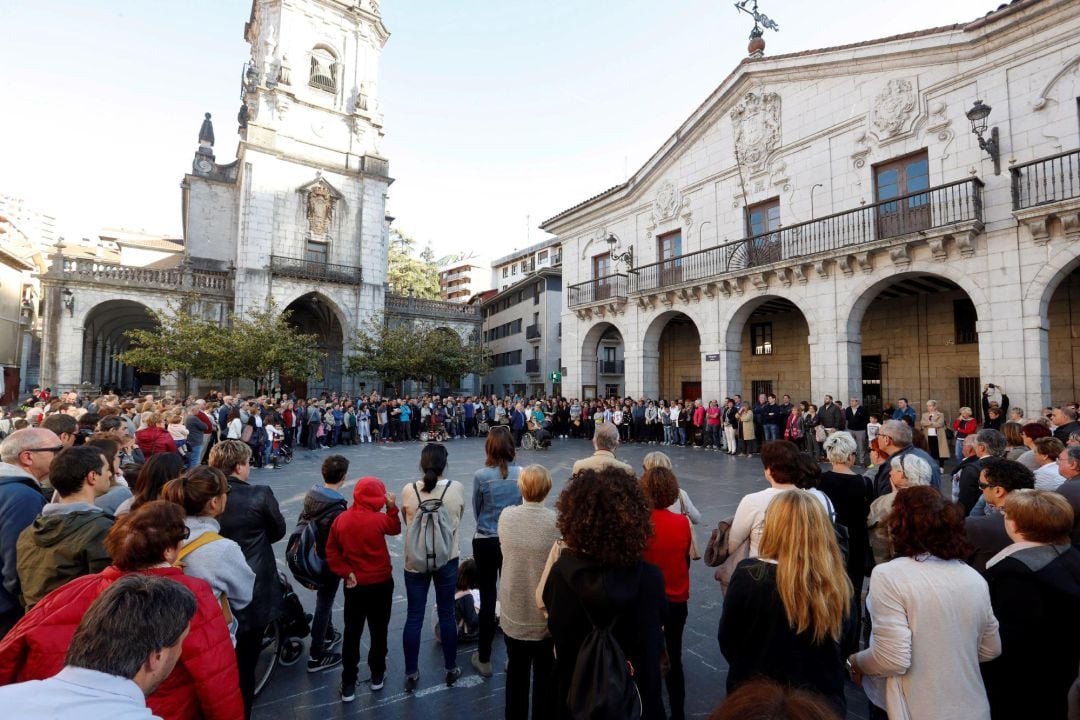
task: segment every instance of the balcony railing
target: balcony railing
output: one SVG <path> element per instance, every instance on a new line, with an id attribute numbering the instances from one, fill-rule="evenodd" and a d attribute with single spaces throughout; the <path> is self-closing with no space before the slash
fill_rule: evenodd
<path id="1" fill-rule="evenodd" d="M 525 362 L 525 369 L 527 374 L 532 375 L 540 374 L 540 361 L 536 359 L 527 359 Z"/>
<path id="2" fill-rule="evenodd" d="M 625 361 L 617 361 L 599 360 L 597 370 L 598 374 L 603 375 L 623 375 L 624 371 Z"/>
<path id="3" fill-rule="evenodd" d="M 451 320 L 458 320 L 478 323 L 482 321 L 481 307 L 477 305 L 469 305 L 463 303 L 424 299 L 388 293 L 385 299 L 385 308 L 387 313 L 395 315 L 423 318 L 441 318 Z"/>
<path id="4" fill-rule="evenodd" d="M 541 339 L 541 329 L 539 325 L 534 324 L 526 327 L 526 339 L 528 340 Z"/>
<path id="5" fill-rule="evenodd" d="M 777 230 L 636 268 L 630 279 L 630 292 L 641 293 L 787 260 L 850 248 L 961 222 L 982 221 L 981 179 L 971 178 L 786 227 Z M 571 308 L 575 285 L 571 287 Z"/>
<path id="6" fill-rule="evenodd" d="M 357 267 L 327 263 L 321 261 L 275 255 L 271 255 L 270 273 L 284 277 L 358 285 L 362 283 L 362 269 Z"/>
<path id="7" fill-rule="evenodd" d="M 1080 197 L 1080 150 L 1073 150 L 1012 167 L 1011 172 L 1013 210 L 1020 210 L 1044 204 Z"/>
<path id="8" fill-rule="evenodd" d="M 626 274 L 617 273 L 568 286 L 568 307 L 576 307 L 593 303 L 620 300 L 625 301 L 628 291 L 628 279 Z"/>

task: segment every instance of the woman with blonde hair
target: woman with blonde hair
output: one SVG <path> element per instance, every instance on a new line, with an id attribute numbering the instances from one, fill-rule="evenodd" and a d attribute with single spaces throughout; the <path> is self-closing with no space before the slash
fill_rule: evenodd
<path id="1" fill-rule="evenodd" d="M 718 634 L 720 649 L 729 664 L 726 689 L 729 694 L 749 680 L 765 677 L 793 687 L 815 690 L 826 698 L 843 718 L 847 714 L 844 693 L 844 661 L 840 643 L 851 608 L 853 592 L 830 519 L 819 500 L 807 490 L 791 489 L 778 494 L 768 505 L 758 556 L 738 563 L 725 598 Z"/>

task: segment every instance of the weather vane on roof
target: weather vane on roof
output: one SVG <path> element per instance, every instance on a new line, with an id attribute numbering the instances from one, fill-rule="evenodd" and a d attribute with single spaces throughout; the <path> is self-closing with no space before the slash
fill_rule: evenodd
<path id="1" fill-rule="evenodd" d="M 776 22 L 763 13 L 759 12 L 757 0 L 739 0 L 733 4 L 738 11 L 746 13 L 754 18 L 755 24 L 750 34 L 749 52 L 752 57 L 760 57 L 763 53 L 765 45 L 763 38 L 763 28 L 779 31 L 779 27 Z"/>

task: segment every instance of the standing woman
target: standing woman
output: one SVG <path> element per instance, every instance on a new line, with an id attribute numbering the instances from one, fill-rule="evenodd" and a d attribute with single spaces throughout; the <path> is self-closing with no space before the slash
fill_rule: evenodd
<path id="1" fill-rule="evenodd" d="M 917 428 L 921 430 L 926 437 L 928 453 L 939 465 L 943 470 L 946 461 L 950 455 L 949 444 L 945 433 L 946 417 L 939 411 L 937 400 L 927 400 L 926 405 L 926 410 L 923 414 Z"/>
<path id="2" fill-rule="evenodd" d="M 523 501 L 520 505 L 507 507 L 499 517 L 498 534 L 506 570 L 502 573 L 500 626 L 504 634 L 507 650 L 505 713 L 506 720 L 528 720 L 530 681 L 532 688 L 532 720 L 544 720 L 552 715 L 552 698 L 550 678 L 554 660 L 553 641 L 548 631 L 546 620 L 536 605 L 535 592 L 543 573 L 549 553 L 559 537 L 555 513 L 543 504 L 552 486 L 549 472 L 542 465 L 530 465 L 519 471 L 518 484 Z"/>
<path id="3" fill-rule="evenodd" d="M 755 432 L 755 426 L 753 410 L 749 404 L 745 404 L 737 413 L 737 418 L 742 428 L 741 439 L 742 447 L 744 456 L 748 457 L 757 451 L 757 444 Z"/>
<path id="4" fill-rule="evenodd" d="M 737 412 L 733 398 L 727 398 L 725 401 L 725 406 L 723 410 L 723 428 L 727 454 L 732 455 L 737 455 L 737 427 L 738 425 Z"/>
<path id="5" fill-rule="evenodd" d="M 946 501 L 935 487 L 917 486 L 897 492 L 888 523 L 895 559 L 873 568 L 867 600 L 872 626 L 868 649 L 848 657 L 848 666 L 855 684 L 863 684 L 872 703 L 879 708 L 870 718 L 881 717 L 883 708 L 890 718 L 970 720 L 990 720 L 990 709 L 979 665 L 1000 655 L 1002 647 L 986 581 L 964 561 L 972 551 L 966 539 L 963 506 Z"/>
<path id="6" fill-rule="evenodd" d="M 806 491 L 795 489 L 782 492 L 769 503 L 758 557 L 742 561 L 735 570 L 725 597 L 718 633 L 720 649 L 729 664 L 727 688 L 729 695 L 747 681 L 763 676 L 792 687 L 810 689 L 824 696 L 842 717 L 846 716 L 843 657 L 840 641 L 851 605 L 852 587 L 847 576 L 831 522 L 819 500 Z"/>
<path id="7" fill-rule="evenodd" d="M 405 690 L 409 692 L 415 691 L 419 680 L 418 658 L 429 585 L 434 584 L 447 684 L 453 685 L 461 673 L 456 661 L 457 645 L 457 634 L 454 610 L 459 554 L 459 524 L 465 508 L 464 489 L 461 483 L 444 478 L 448 455 L 445 446 L 429 442 L 422 450 L 419 467 L 423 473 L 423 481 L 408 484 L 400 494 L 401 508 L 405 518 L 406 533 L 416 518 L 420 503 L 430 500 L 441 500 L 452 527 L 452 543 L 449 549 L 449 559 L 444 565 L 432 571 L 410 568 L 407 556 L 404 579 L 407 596 L 407 616 L 403 631 L 403 641 L 406 673 Z"/>
<path id="8" fill-rule="evenodd" d="M 492 677 L 491 651 L 495 633 L 495 615 L 498 579 L 503 565 L 498 529 L 500 515 L 508 507 L 521 504 L 522 498 L 518 485 L 521 468 L 514 463 L 516 451 L 512 435 L 503 427 L 496 427 L 490 431 L 485 443 L 485 467 L 474 473 L 473 494 L 473 508 L 476 521 L 476 532 L 472 541 L 473 555 L 476 563 L 480 601 L 478 650 L 471 655 L 471 664 L 484 677 Z"/>
<path id="9" fill-rule="evenodd" d="M 664 623 L 664 633 L 670 666 L 666 678 L 671 720 L 684 720 L 685 684 L 682 661 L 682 637 L 688 614 L 690 549 L 691 545 L 691 524 L 687 516 L 671 512 L 668 507 L 678 502 L 680 490 L 676 478 L 669 468 L 655 465 L 643 473 L 640 484 L 651 509 L 651 519 L 654 531 L 647 542 L 642 559 L 658 567 L 663 575 L 668 614 Z"/>
<path id="10" fill-rule="evenodd" d="M 227 420 L 227 439 L 234 440 L 241 440 L 243 426 L 238 407 L 234 405 L 230 410 Z"/>
<path id="11" fill-rule="evenodd" d="M 542 591 L 543 603 L 548 612 L 548 626 L 555 645 L 554 698 L 558 704 L 552 716 L 560 719 L 572 717 L 567 703 L 577 657 L 585 639 L 595 626 L 611 627 L 611 632 L 634 670 L 633 681 L 640 696 L 644 718 L 665 718 L 661 692 L 660 656 L 663 643 L 662 627 L 666 608 L 663 576 L 658 568 L 643 561 L 642 554 L 653 531 L 648 504 L 634 475 L 613 466 L 604 466 L 600 469 L 581 472 L 570 479 L 557 501 L 558 526 L 566 547 L 552 566 Z"/>

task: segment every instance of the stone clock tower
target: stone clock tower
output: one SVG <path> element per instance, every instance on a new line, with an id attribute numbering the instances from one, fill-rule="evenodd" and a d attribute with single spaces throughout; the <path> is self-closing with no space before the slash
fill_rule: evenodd
<path id="1" fill-rule="evenodd" d="M 319 334 L 328 357 L 324 380 L 306 390 L 349 387 L 341 372 L 342 359 L 360 324 L 383 311 L 387 263 L 388 223 L 384 206 L 391 181 L 388 162 L 381 154 L 383 120 L 378 91 L 379 60 L 388 37 L 376 0 L 254 0 L 244 32 L 251 55 L 240 71 L 239 143 L 236 162 L 218 165 L 213 153 L 214 129 L 208 116 L 200 133 L 200 146 L 184 185 L 184 224 L 187 260 L 195 267 L 233 271 L 235 312 L 275 304 L 290 309 L 303 330 Z"/>

